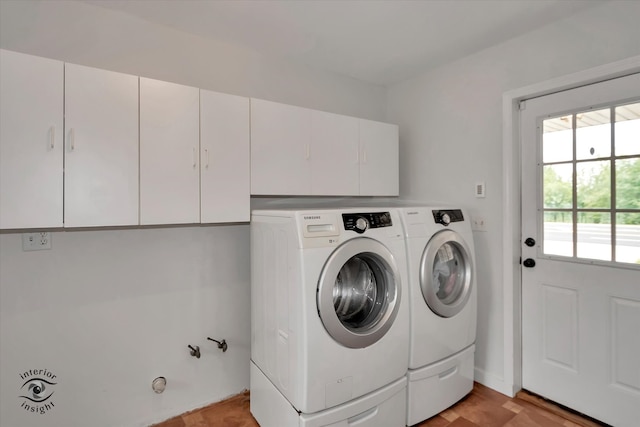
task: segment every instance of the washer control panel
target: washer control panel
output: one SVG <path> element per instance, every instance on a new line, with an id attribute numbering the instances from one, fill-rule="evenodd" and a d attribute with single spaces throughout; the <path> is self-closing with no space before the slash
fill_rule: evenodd
<path id="1" fill-rule="evenodd" d="M 354 231 L 358 233 L 363 233 L 368 229 L 369 229 L 393 226 L 391 216 L 389 212 L 376 212 L 372 213 L 358 213 L 342 214 L 343 222 L 345 230 L 350 231 Z"/>
<path id="2" fill-rule="evenodd" d="M 453 209 L 451 210 L 434 210 L 432 211 L 435 222 L 443 225 L 448 226 L 452 222 L 457 222 L 464 221 L 463 212 L 459 209 Z"/>

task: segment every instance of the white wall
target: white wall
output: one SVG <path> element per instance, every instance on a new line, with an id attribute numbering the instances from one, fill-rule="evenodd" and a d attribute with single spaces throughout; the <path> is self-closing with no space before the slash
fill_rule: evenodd
<path id="1" fill-rule="evenodd" d="M 168 28 L 116 11 L 73 1 L 55 0 L 1 0 L 0 5 L 0 44 L 2 48 L 94 67 L 148 77 L 243 96 L 248 96 L 375 120 L 383 120 L 385 115 L 386 91 L 384 87 L 362 82 L 355 79 L 263 56 L 253 51 L 226 43 L 214 41 Z"/>
<path id="2" fill-rule="evenodd" d="M 465 58 L 389 88 L 388 99 L 388 120 L 400 125 L 401 197 L 418 200 L 445 200 L 469 209 L 472 215 L 486 219 L 488 231 L 474 233 L 477 257 L 479 298 L 478 334 L 476 356 L 476 379 L 509 395 L 513 390 L 513 376 L 511 354 L 513 337 L 504 335 L 505 317 L 502 311 L 512 303 L 504 301 L 502 269 L 503 256 L 502 247 L 503 172 L 502 167 L 502 96 L 504 92 L 640 54 L 640 2 L 608 2 L 567 19 Z M 477 199 L 474 195 L 474 184 L 478 181 L 486 182 L 486 199 Z"/>
<path id="3" fill-rule="evenodd" d="M 249 291 L 250 272 L 248 268 L 249 238 L 245 225 L 234 226 L 52 232 L 53 249 L 47 251 L 22 252 L 21 234 L 0 234 L 1 392 L 0 426 L 15 427 L 39 425 L 52 426 L 122 426 L 145 425 L 218 400 L 248 388 L 248 366 L 250 342 Z M 46 369 L 57 375 L 52 398 L 56 408 L 45 415 L 35 415 L 20 408 L 23 380 L 20 374 L 31 369 Z M 156 395 L 151 388 L 151 381 L 158 376 L 166 376 L 169 385 L 163 395 Z M 229 348 L 224 354 L 207 337 L 226 338 Z M 189 356 L 188 344 L 201 346 L 202 357 L 198 359 Z"/>
<path id="4" fill-rule="evenodd" d="M 49 251 L 23 252 L 20 233 L 0 233 L 0 425 L 10 427 L 50 426 L 55 427 L 117 427 L 147 425 L 224 398 L 249 387 L 250 327 L 250 300 L 249 225 L 235 225 L 106 230 L 53 231 L 53 248 Z M 376 120 L 384 120 L 386 88 L 264 57 L 245 49 L 196 37 L 91 5 L 64 1 L 5 1 L 0 2 L 0 47 L 50 58 L 246 96 L 250 96 Z M 57 376 L 52 399 L 56 407 L 43 415 L 30 413 L 20 406 L 23 380 L 20 374 L 31 369 L 47 369 Z M 167 390 L 162 394 L 153 393 L 150 382 L 159 375 L 168 378 Z M 205 337 L 226 338 L 230 349 L 224 354 Z M 201 346 L 202 359 L 191 358 L 186 344 Z"/>

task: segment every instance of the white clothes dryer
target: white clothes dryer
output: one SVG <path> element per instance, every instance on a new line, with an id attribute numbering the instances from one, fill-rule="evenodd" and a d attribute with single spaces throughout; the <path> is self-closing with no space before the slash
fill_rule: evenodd
<path id="1" fill-rule="evenodd" d="M 405 207 L 400 209 L 406 240 L 410 304 L 410 325 L 408 385 L 407 425 L 414 425 L 446 409 L 470 392 L 473 386 L 477 306 L 477 290 L 475 276 L 475 258 L 473 236 L 469 220 L 461 209 L 425 207 Z"/>
<path id="2" fill-rule="evenodd" d="M 251 412 L 262 427 L 287 427 L 336 425 L 338 421 L 361 420 L 361 426 L 382 427 L 405 426 L 406 380 L 409 324 L 406 257 L 403 230 L 398 212 L 390 209 L 344 209 L 336 210 L 261 210 L 252 212 L 251 233 L 252 346 L 251 351 Z"/>

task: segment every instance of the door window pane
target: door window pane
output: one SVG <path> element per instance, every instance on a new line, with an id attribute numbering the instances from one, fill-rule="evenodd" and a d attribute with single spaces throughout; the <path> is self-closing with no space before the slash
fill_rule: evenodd
<path id="1" fill-rule="evenodd" d="M 577 163 L 576 167 L 577 187 L 577 207 L 582 208 L 595 209 L 599 208 L 609 209 L 611 206 L 611 172 L 610 161 L 581 162 Z"/>
<path id="2" fill-rule="evenodd" d="M 616 230 L 616 261 L 627 263 L 640 264 L 640 213 L 618 213 L 616 216 L 617 225 Z"/>
<path id="3" fill-rule="evenodd" d="M 615 140 L 615 155 L 618 156 L 640 154 L 640 103 L 636 103 L 623 106 L 616 107 Z"/>
<path id="4" fill-rule="evenodd" d="M 616 160 L 615 164 L 616 170 L 616 207 L 619 209 L 640 209 L 640 158 L 632 158 L 630 159 L 624 159 Z"/>
<path id="5" fill-rule="evenodd" d="M 544 213 L 543 244 L 543 250 L 546 255 L 556 255 L 573 257 L 573 226 L 572 213 L 567 211 L 547 211 Z"/>
<path id="6" fill-rule="evenodd" d="M 563 164 L 547 165 L 543 167 L 543 180 L 544 208 L 571 208 L 573 203 L 573 164 Z"/>
<path id="7" fill-rule="evenodd" d="M 640 102 L 623 105 L 613 105 L 597 110 L 578 111 L 569 115 L 543 120 L 540 142 L 542 146 L 542 188 L 543 240 L 542 250 L 544 254 L 609 262 L 640 263 Z"/>
<path id="8" fill-rule="evenodd" d="M 611 136 L 610 109 L 604 109 L 595 111 L 581 113 L 576 115 L 577 120 L 576 139 L 576 160 L 582 160 L 607 157 L 611 156 Z"/>
<path id="9" fill-rule="evenodd" d="M 611 234 L 610 213 L 606 212 L 578 212 L 577 237 L 577 257 L 584 258 L 611 261 Z"/>
<path id="10" fill-rule="evenodd" d="M 543 121 L 543 133 L 542 137 L 543 143 L 543 162 L 547 163 L 569 161 L 573 160 L 573 121 L 572 116 L 564 116 Z"/>

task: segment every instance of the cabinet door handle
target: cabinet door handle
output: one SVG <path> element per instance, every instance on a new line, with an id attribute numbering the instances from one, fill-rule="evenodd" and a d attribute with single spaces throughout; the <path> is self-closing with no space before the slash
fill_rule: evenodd
<path id="1" fill-rule="evenodd" d="M 310 158 L 310 144 L 306 144 L 306 160 L 309 160 Z"/>
<path id="2" fill-rule="evenodd" d="M 367 154 L 366 150 L 363 150 L 362 153 L 362 163 L 365 164 L 367 163 Z"/>
<path id="3" fill-rule="evenodd" d="M 74 151 L 75 149 L 75 129 L 73 128 L 72 127 L 69 131 L 69 147 L 70 151 Z"/>
<path id="4" fill-rule="evenodd" d="M 195 169 L 197 166 L 197 154 L 196 149 L 194 146 L 192 150 L 193 160 L 193 168 Z"/>
<path id="5" fill-rule="evenodd" d="M 49 145 L 50 149 L 54 149 L 55 145 L 55 126 L 51 126 L 49 130 Z"/>
<path id="6" fill-rule="evenodd" d="M 208 148 L 206 148 L 204 149 L 205 157 L 205 168 L 208 169 L 209 167 L 209 152 Z"/>

